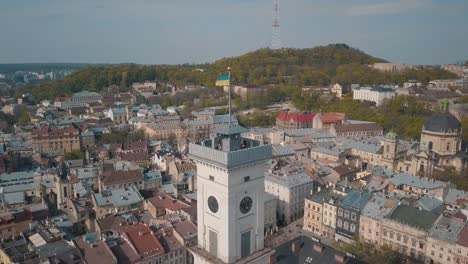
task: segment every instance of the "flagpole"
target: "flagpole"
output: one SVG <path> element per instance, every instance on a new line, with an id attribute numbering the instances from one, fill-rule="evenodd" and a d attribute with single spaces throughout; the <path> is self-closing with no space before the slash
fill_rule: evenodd
<path id="1" fill-rule="evenodd" d="M 229 80 L 228 89 L 228 105 L 229 121 L 229 128 L 231 125 L 231 67 L 228 67 L 228 82 Z"/>

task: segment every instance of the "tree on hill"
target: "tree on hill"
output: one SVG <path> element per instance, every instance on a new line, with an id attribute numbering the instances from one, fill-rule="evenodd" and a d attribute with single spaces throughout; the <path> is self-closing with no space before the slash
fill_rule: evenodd
<path id="1" fill-rule="evenodd" d="M 60 94 L 69 94 L 84 90 L 101 92 L 106 86 L 117 85 L 122 89 L 130 87 L 133 82 L 141 82 L 147 80 L 155 80 L 161 87 L 168 83 L 178 86 L 189 84 L 201 85 L 207 87 L 213 87 L 216 77 L 225 73 L 228 65 L 232 66 L 232 84 L 251 84 L 262 85 L 273 84 L 285 86 L 290 85 L 296 86 L 311 85 L 327 85 L 333 82 L 339 82 L 343 84 L 359 83 L 364 84 L 375 84 L 390 83 L 401 84 L 409 79 L 413 79 L 423 82 L 433 79 L 455 78 L 455 75 L 439 68 L 419 68 L 399 73 L 386 73 L 371 69 L 367 65 L 377 62 L 384 62 L 384 60 L 371 56 L 361 51 L 343 44 L 331 44 L 326 46 L 304 49 L 282 49 L 278 50 L 260 49 L 241 56 L 221 59 L 210 64 L 188 65 L 163 65 L 143 66 L 139 65 L 89 66 L 64 78 L 60 81 L 50 82 L 36 86 L 28 86 L 17 90 L 17 95 L 29 92 L 35 96 L 38 100 L 51 99 Z M 205 70 L 200 72 L 200 68 Z"/>

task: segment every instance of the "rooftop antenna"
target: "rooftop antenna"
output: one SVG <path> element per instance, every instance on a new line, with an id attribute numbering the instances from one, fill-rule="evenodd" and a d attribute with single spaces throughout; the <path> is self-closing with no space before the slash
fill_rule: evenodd
<path id="1" fill-rule="evenodd" d="M 229 121 L 228 123 L 230 128 L 231 126 L 231 68 L 232 67 L 228 66 L 228 78 L 229 82 L 228 85 L 228 109 Z"/>
<path id="2" fill-rule="evenodd" d="M 272 28 L 272 32 L 271 49 L 275 50 L 281 48 L 280 28 L 279 15 L 279 0 L 273 0 L 273 13 Z"/>

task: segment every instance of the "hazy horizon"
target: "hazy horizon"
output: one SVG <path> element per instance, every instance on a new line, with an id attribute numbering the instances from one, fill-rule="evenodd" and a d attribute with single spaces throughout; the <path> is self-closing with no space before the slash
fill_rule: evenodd
<path id="1" fill-rule="evenodd" d="M 3 2 L 0 12 L 0 23 L 8 26 L 0 27 L 0 35 L 7 36 L 0 43 L 0 63 L 67 63 L 116 64 L 131 63 L 152 65 L 157 64 L 192 64 L 209 63 L 221 58 L 237 56 L 269 46 L 271 38 L 272 0 L 210 0 L 190 1 L 136 0 L 131 2 L 123 0 L 85 0 L 73 2 L 54 0 L 35 1 L 31 0 L 19 0 Z M 467 59 L 468 49 L 468 1 L 458 0 L 358 0 L 352 1 L 328 0 L 282 0 L 280 4 L 281 39 L 284 47 L 299 48 L 309 48 L 335 43 L 344 43 L 368 54 L 388 61 L 423 65 L 453 63 Z"/>

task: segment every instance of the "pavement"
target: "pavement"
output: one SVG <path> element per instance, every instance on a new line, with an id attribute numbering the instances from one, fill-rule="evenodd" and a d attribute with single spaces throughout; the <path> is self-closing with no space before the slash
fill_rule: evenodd
<path id="1" fill-rule="evenodd" d="M 301 218 L 291 223 L 287 226 L 282 228 L 276 233 L 272 235 L 265 237 L 265 245 L 271 248 L 275 248 L 286 242 L 294 239 L 300 236 L 304 236 L 309 237 L 315 239 L 319 239 L 321 243 L 332 247 L 334 243 L 334 239 L 321 236 L 319 236 L 311 232 L 302 229 L 303 222 L 303 218 Z"/>

